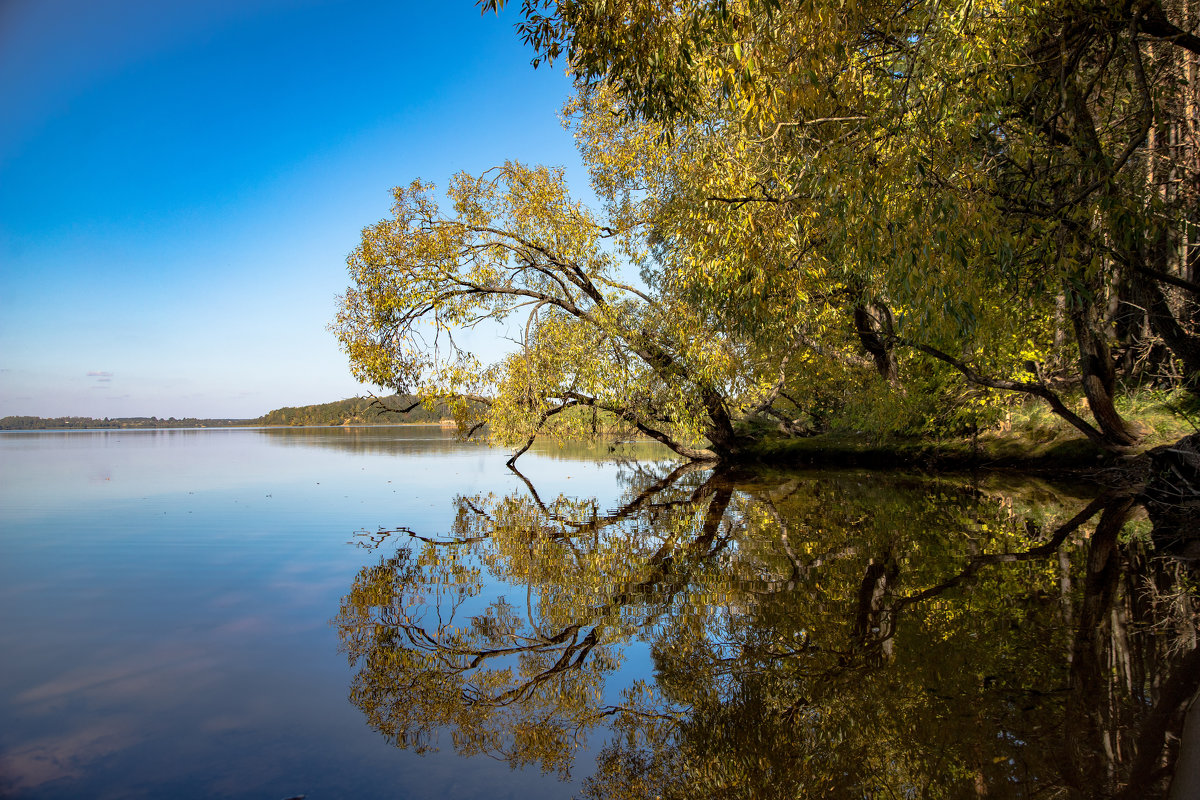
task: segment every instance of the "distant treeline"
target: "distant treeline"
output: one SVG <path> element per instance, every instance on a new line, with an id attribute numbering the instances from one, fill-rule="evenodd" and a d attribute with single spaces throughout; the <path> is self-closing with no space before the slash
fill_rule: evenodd
<path id="1" fill-rule="evenodd" d="M 371 398 L 351 398 L 324 404 L 275 409 L 258 418 L 246 419 L 220 419 L 137 417 L 99 419 L 84 417 L 43 418 L 32 416 L 11 416 L 0 418 L 0 430 L 97 429 L 135 429 L 264 426 L 342 425 L 349 424 L 437 423 L 452 416 L 443 406 L 431 411 L 421 406 L 405 414 L 386 412 Z M 381 400 L 389 408 L 406 408 L 416 400 L 409 396 L 392 396 Z"/>
<path id="2" fill-rule="evenodd" d="M 0 419 L 0 430 L 86 429 L 144 429 L 167 428 L 222 427 L 251 425 L 256 424 L 256 420 L 236 419 L 220 419 L 136 417 L 99 419 L 84 417 L 71 417 L 43 418 L 31 416 L 9 416 Z"/>
<path id="3" fill-rule="evenodd" d="M 380 403 L 371 398 L 352 398 L 341 401 L 298 407 L 286 407 L 271 411 L 250 424 L 271 425 L 332 425 L 357 424 L 435 423 L 451 418 L 450 412 L 441 406 L 431 412 L 422 405 L 404 414 L 381 410 Z M 398 395 L 380 399 L 388 409 L 408 408 L 415 400 L 414 396 Z"/>

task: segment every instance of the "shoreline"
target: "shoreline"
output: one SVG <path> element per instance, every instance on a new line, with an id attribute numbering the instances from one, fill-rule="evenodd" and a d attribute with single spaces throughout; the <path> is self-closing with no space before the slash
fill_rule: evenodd
<path id="1" fill-rule="evenodd" d="M 821 435 L 797 439 L 769 438 L 761 440 L 736 459 L 711 464 L 712 468 L 734 471 L 761 469 L 780 469 L 802 471 L 830 469 L 855 469 L 883 472 L 915 472 L 929 475 L 974 473 L 1025 474 L 1032 477 L 1086 481 L 1113 490 L 1129 490 L 1144 484 L 1150 477 L 1154 453 L 1182 445 L 1193 433 L 1172 442 L 1163 442 L 1124 454 L 1100 452 L 1084 438 L 1058 440 L 1046 443 L 1031 443 L 1018 437 L 1008 438 L 981 437 L 977 440 L 898 440 L 883 442 L 847 435 Z M 0 430 L 0 434 L 64 434 L 79 433 L 252 430 L 306 430 L 402 428 L 416 427 L 453 429 L 452 422 L 397 422 L 308 425 L 240 425 L 73 428 L 67 427 Z M 609 441 L 603 437 L 585 437 L 580 442 Z"/>
<path id="2" fill-rule="evenodd" d="M 410 427 L 431 427 L 448 428 L 454 426 L 438 422 L 404 422 L 400 423 L 364 423 L 312 425 L 281 425 L 261 424 L 194 426 L 148 426 L 110 427 L 69 427 L 0 429 L 0 434 L 11 433 L 55 433 L 119 431 L 128 432 L 151 431 L 244 430 L 267 429 L 306 429 Z"/>
<path id="3" fill-rule="evenodd" d="M 910 471 L 933 475 L 947 475 L 977 473 L 1020 475 L 1052 480 L 1083 481 L 1117 494 L 1140 494 L 1159 471 L 1164 460 L 1200 461 L 1200 434 L 1200 430 L 1172 440 L 1156 442 L 1127 453 L 1111 453 L 1099 451 L 1085 439 L 1069 439 L 1031 446 L 1018 439 L 996 439 L 876 443 L 849 437 L 765 441 L 750 449 L 744 458 L 730 463 L 730 468 L 781 468 L 791 470 L 811 470 L 849 468 L 883 472 Z"/>

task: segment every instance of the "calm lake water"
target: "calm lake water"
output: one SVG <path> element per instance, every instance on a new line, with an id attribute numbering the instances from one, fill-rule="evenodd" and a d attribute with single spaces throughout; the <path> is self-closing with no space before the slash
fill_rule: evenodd
<path id="1" fill-rule="evenodd" d="M 1129 501 L 1097 498 L 1091 490 L 1029 481 L 814 472 L 721 474 L 682 468 L 648 447 L 610 452 L 609 446 L 539 447 L 507 471 L 505 452 L 457 442 L 438 427 L 9 433 L 0 435 L 0 790 L 5 797 L 471 798 L 602 797 L 1166 797 L 1172 776 L 1199 765 L 1195 727 L 1179 710 L 1200 684 L 1195 565 L 1158 556 L 1145 514 Z"/>

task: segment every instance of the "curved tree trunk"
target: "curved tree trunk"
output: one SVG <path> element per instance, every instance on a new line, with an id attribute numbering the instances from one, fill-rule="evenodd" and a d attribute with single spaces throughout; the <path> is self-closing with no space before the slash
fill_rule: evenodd
<path id="1" fill-rule="evenodd" d="M 643 332 L 627 339 L 633 351 L 654 370 L 665 381 L 678 381 L 691 383 L 695 387 L 707 417 L 705 433 L 711 444 L 711 450 L 694 450 L 695 455 L 689 455 L 678 447 L 668 444 L 676 452 L 686 457 L 701 460 L 717 460 L 737 455 L 744 445 L 746 440 L 735 432 L 724 394 L 716 388 L 706 382 L 691 375 L 675 359 L 669 352 Z"/>
<path id="2" fill-rule="evenodd" d="M 1111 350 L 1105 337 L 1097 329 L 1094 306 L 1074 290 L 1069 290 L 1070 314 L 1075 332 L 1079 356 L 1079 367 L 1082 384 L 1091 412 L 1104 436 L 1104 444 L 1123 448 L 1135 444 L 1139 437 L 1122 417 L 1115 407 L 1114 398 L 1116 376 Z"/>
<path id="3" fill-rule="evenodd" d="M 1125 496 L 1105 506 L 1088 548 L 1083 596 L 1071 651 L 1070 690 L 1066 700 L 1067 715 L 1060 757 L 1061 769 L 1066 782 L 1082 796 L 1109 794 L 1103 790 L 1111 785 L 1110 766 L 1105 757 L 1106 724 L 1103 713 L 1107 700 L 1108 655 L 1105 642 L 1111 633 L 1110 611 L 1121 575 L 1119 544 L 1119 534 L 1135 501 Z"/>

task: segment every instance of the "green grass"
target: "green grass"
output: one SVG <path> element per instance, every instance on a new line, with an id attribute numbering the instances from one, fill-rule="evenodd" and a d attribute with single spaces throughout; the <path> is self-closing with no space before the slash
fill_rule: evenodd
<path id="1" fill-rule="evenodd" d="M 981 466 L 1032 469 L 1089 469 L 1115 459 L 1113 455 L 1102 452 L 1075 428 L 1052 412 L 1044 403 L 1031 399 L 1008 408 L 999 423 L 972 436 L 935 438 L 890 436 L 882 437 L 846 432 L 830 433 L 803 439 L 764 437 L 750 450 L 749 460 L 771 463 L 805 464 L 814 466 L 911 467 L 938 469 L 955 469 Z M 1186 393 L 1167 393 L 1142 390 L 1122 395 L 1117 408 L 1144 436 L 1140 443 L 1122 456 L 1128 457 L 1160 445 L 1170 443 L 1196 431 L 1200 421 L 1200 402 Z M 1082 396 L 1070 399 L 1069 404 L 1086 419 L 1091 419 Z"/>

